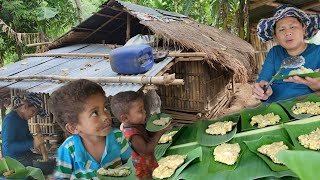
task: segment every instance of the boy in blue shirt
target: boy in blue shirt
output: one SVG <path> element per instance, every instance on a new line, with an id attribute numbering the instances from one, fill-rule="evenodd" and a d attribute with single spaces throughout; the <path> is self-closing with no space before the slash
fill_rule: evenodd
<path id="1" fill-rule="evenodd" d="M 319 15 L 308 15 L 298 8 L 288 5 L 281 5 L 275 11 L 273 17 L 260 20 L 258 27 L 258 36 L 262 41 L 277 40 L 279 45 L 272 47 L 268 53 L 258 79 L 257 80 L 254 87 L 254 93 L 257 98 L 268 102 L 272 102 L 312 93 L 320 89 L 320 82 L 315 78 L 308 77 L 304 78 L 301 78 L 297 76 L 292 77 L 285 80 L 275 80 L 265 93 L 263 88 L 277 71 L 280 67 L 283 60 L 291 56 L 302 56 L 305 60 L 304 67 L 317 71 L 320 67 L 320 45 L 311 44 L 305 43 L 305 38 L 312 38 L 317 32 L 320 25 L 320 19 Z M 289 71 L 294 69 L 282 69 L 279 75 L 288 75 Z"/>
<path id="2" fill-rule="evenodd" d="M 57 161 L 57 168 L 54 176 L 58 179 L 98 179 L 94 172 L 100 168 L 114 168 L 126 163 L 131 155 L 131 149 L 127 141 L 120 130 L 111 127 L 112 123 L 111 115 L 107 109 L 107 98 L 105 97 L 105 93 L 101 86 L 93 82 L 84 79 L 70 82 L 54 92 L 49 100 L 49 103 L 51 111 L 55 120 L 66 133 L 73 134 L 65 140 L 58 150 Z"/>

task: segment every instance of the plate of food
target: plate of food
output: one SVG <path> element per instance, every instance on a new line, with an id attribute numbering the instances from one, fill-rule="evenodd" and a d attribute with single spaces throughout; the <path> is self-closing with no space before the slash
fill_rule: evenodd
<path id="1" fill-rule="evenodd" d="M 155 155 L 156 159 L 160 159 L 166 152 L 166 150 L 170 147 L 173 142 L 179 135 L 179 133 L 182 127 L 175 127 L 177 128 L 173 128 L 162 135 L 158 143 L 158 144 L 155 148 Z"/>
<path id="2" fill-rule="evenodd" d="M 320 72 L 316 72 L 311 69 L 307 68 L 306 68 L 303 66 L 299 67 L 301 68 L 291 70 L 288 74 L 289 75 L 282 75 L 274 76 L 274 79 L 283 80 L 281 79 L 286 79 L 290 77 L 297 76 L 304 78 L 306 77 L 310 77 L 314 78 L 316 77 L 320 77 Z"/>
<path id="3" fill-rule="evenodd" d="M 146 127 L 147 130 L 151 132 L 156 132 L 161 130 L 164 129 L 169 126 L 172 120 L 172 117 L 169 115 L 165 113 L 158 113 L 160 114 L 155 114 L 151 115 L 147 122 Z"/>
<path id="4" fill-rule="evenodd" d="M 237 125 L 240 115 L 241 114 L 233 114 L 235 115 L 224 116 L 224 117 L 211 120 L 205 120 L 200 123 L 198 128 L 197 135 L 197 139 L 198 143 L 204 146 L 215 146 L 228 141 L 231 140 L 236 133 L 237 129 Z"/>
<path id="5" fill-rule="evenodd" d="M 248 108 L 241 111 L 241 131 L 245 131 L 255 129 L 262 128 L 290 121 L 289 117 L 281 106 L 275 103 L 270 103 L 272 104 L 262 104 L 257 107 L 253 108 Z"/>
<path id="6" fill-rule="evenodd" d="M 261 139 L 250 141 L 244 141 L 245 145 L 246 144 L 250 151 L 251 151 L 257 155 L 268 164 L 269 167 L 274 171 L 283 171 L 289 169 L 278 159 L 277 159 L 275 155 L 279 152 L 283 150 L 293 150 L 295 149 L 293 145 L 291 145 L 287 139 L 281 136 L 277 135 L 273 135 L 273 136 L 269 135 L 265 135 L 260 138 Z"/>
<path id="7" fill-rule="evenodd" d="M 136 179 L 134 175 L 135 173 L 135 169 L 132 162 L 132 159 L 130 158 L 127 163 L 119 167 L 113 168 L 103 168 L 103 167 L 97 170 L 96 173 L 97 177 L 101 180 L 113 180 L 111 179 L 119 180 Z"/>

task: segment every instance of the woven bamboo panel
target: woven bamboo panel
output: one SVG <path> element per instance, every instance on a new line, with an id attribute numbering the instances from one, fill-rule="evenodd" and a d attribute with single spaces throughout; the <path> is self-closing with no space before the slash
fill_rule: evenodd
<path id="1" fill-rule="evenodd" d="M 277 45 L 277 42 L 274 41 L 262 42 L 256 34 L 256 32 L 254 31 L 252 32 L 251 33 L 251 43 L 255 50 L 255 58 L 258 71 L 257 72 L 259 73 L 261 69 L 265 59 L 268 52 L 273 46 Z"/>
<path id="2" fill-rule="evenodd" d="M 159 95 L 162 101 L 162 107 L 163 109 L 180 111 L 185 112 L 205 113 L 210 110 L 208 106 L 212 100 L 216 98 L 216 96 L 220 91 L 224 90 L 225 87 L 230 81 L 227 75 L 223 75 L 228 73 L 216 68 L 212 68 L 206 63 L 202 61 L 192 61 L 188 62 L 179 62 L 172 67 L 169 73 L 175 73 L 177 78 L 184 79 L 186 85 L 180 86 L 161 86 L 159 89 Z"/>

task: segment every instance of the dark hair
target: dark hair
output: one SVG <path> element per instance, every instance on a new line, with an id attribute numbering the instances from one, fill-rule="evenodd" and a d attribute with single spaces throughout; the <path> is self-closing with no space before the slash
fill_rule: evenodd
<path id="1" fill-rule="evenodd" d="M 130 107 L 132 104 L 134 102 L 140 99 L 143 100 L 143 97 L 136 92 L 132 91 L 124 91 L 126 92 L 121 92 L 113 96 L 111 100 L 111 110 L 114 116 L 120 121 L 121 121 L 120 116 L 129 113 Z"/>
<path id="2" fill-rule="evenodd" d="M 68 123 L 74 125 L 78 123 L 78 114 L 84 110 L 84 103 L 91 95 L 100 94 L 105 96 L 105 93 L 101 86 L 94 82 L 83 79 L 79 79 L 81 80 L 72 81 L 61 87 L 57 90 L 53 92 L 49 100 L 50 111 L 53 115 L 54 121 L 58 123 L 61 128 L 66 132 L 65 125 Z"/>
<path id="3" fill-rule="evenodd" d="M 302 25 L 303 27 L 305 25 L 301 19 L 297 17 L 291 16 L 286 16 L 288 17 L 292 17 L 297 19 Z M 278 21 L 276 21 L 273 27 L 273 32 L 275 36 L 276 34 L 276 25 Z"/>

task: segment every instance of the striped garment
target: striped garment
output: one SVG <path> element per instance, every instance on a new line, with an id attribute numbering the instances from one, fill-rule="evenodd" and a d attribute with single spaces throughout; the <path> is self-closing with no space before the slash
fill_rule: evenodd
<path id="1" fill-rule="evenodd" d="M 121 131 L 115 128 L 112 128 L 111 132 L 106 138 L 106 148 L 102 156 L 101 162 L 97 162 L 87 151 L 84 147 L 82 143 L 81 139 L 79 135 L 73 135 L 65 140 L 63 144 L 59 147 L 57 157 L 57 168 L 55 174 L 54 173 L 55 178 L 60 179 L 66 178 L 69 179 L 98 179 L 93 171 L 95 171 L 102 167 L 107 168 L 114 168 L 122 164 L 122 161 L 125 161 L 129 159 L 131 155 L 131 149 L 127 141 Z"/>

